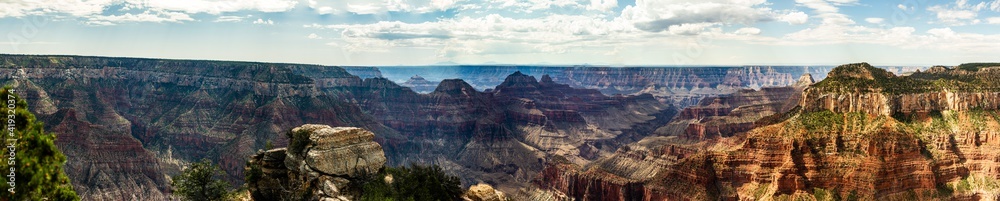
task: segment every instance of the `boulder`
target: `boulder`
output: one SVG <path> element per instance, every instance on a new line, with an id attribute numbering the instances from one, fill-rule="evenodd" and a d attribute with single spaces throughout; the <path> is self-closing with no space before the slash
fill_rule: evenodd
<path id="1" fill-rule="evenodd" d="M 470 187 L 463 197 L 464 200 L 475 201 L 504 201 L 508 199 L 503 192 L 496 190 L 488 184 L 477 184 Z"/>
<path id="2" fill-rule="evenodd" d="M 246 169 L 248 175 L 248 185 L 254 200 L 350 200 L 360 194 L 360 186 L 351 186 L 366 175 L 376 175 L 383 167 L 387 159 L 381 146 L 373 141 L 374 133 L 363 129 L 350 127 L 332 127 L 324 125 L 308 124 L 292 129 L 289 134 L 290 140 L 289 147 L 266 151 L 253 156 Z"/>

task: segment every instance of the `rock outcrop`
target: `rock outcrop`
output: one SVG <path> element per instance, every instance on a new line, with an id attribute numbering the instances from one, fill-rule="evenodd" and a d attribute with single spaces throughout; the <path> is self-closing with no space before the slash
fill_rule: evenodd
<path id="1" fill-rule="evenodd" d="M 502 192 L 496 190 L 491 186 L 487 184 L 479 184 L 468 187 L 469 188 L 463 196 L 463 200 L 474 201 L 507 201 L 508 199 L 506 195 Z"/>
<path id="2" fill-rule="evenodd" d="M 384 166 L 386 159 L 381 146 L 374 141 L 374 133 L 360 128 L 344 127 L 332 127 L 324 125 L 308 124 L 291 130 L 289 134 L 291 142 L 288 148 L 270 150 L 254 155 L 245 168 L 250 176 L 247 183 L 251 196 L 256 200 L 318 200 L 322 201 L 353 200 L 360 196 L 360 187 L 357 183 L 364 176 L 377 174 Z"/>

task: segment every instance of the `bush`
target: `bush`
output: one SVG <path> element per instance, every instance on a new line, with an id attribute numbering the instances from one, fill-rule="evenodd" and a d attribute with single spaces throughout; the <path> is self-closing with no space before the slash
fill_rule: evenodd
<path id="1" fill-rule="evenodd" d="M 5 106 L 4 114 L 8 114 L 6 105 L 11 104 L 15 107 L 13 116 L 3 115 L 7 118 L 12 117 L 15 122 L 15 128 L 14 133 L 17 139 L 15 145 L 15 159 L 10 161 L 6 145 L 15 139 L 10 137 L 5 129 L 3 140 L 4 157 L 0 157 L 4 165 L 3 169 L 4 181 L 10 181 L 6 175 L 11 172 L 9 168 L 14 168 L 14 193 L 7 192 L 11 186 L 6 182 L 0 183 L 0 187 L 3 191 L 0 200 L 80 200 L 61 166 L 66 162 L 66 157 L 55 144 L 56 135 L 52 133 L 46 133 L 41 122 L 36 121 L 35 117 L 28 109 L 27 102 L 16 95 L 16 91 L 9 87 L 4 87 L 0 93 Z"/>
<path id="2" fill-rule="evenodd" d="M 840 126 L 844 124 L 844 117 L 840 114 L 827 110 L 816 112 L 801 113 L 800 120 L 803 126 L 809 131 L 813 132 L 818 131 L 839 129 L 839 125 Z"/>
<path id="3" fill-rule="evenodd" d="M 458 200 L 462 194 L 461 182 L 458 177 L 448 175 L 437 165 L 425 166 L 411 164 L 410 167 L 404 167 L 394 168 L 388 167 L 378 175 L 367 176 L 362 183 L 362 195 L 360 200 L 370 200 L 375 201 L 390 200 L 439 201 L 443 201 Z M 391 175 L 391 179 L 386 178 Z"/>
<path id="4" fill-rule="evenodd" d="M 229 189 L 231 184 L 223 180 L 222 170 L 207 159 L 202 159 L 202 162 L 193 163 L 190 167 L 186 169 L 179 175 L 172 177 L 171 185 L 175 188 L 174 193 L 185 200 L 212 201 L 223 200 L 230 194 Z"/>

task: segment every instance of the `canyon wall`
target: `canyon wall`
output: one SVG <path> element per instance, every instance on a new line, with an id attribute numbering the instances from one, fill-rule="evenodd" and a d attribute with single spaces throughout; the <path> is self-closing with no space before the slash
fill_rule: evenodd
<path id="1" fill-rule="evenodd" d="M 998 199 L 1000 177 L 997 160 L 1000 156 L 995 138 L 1000 127 L 1000 117 L 990 105 L 996 94 L 989 84 L 966 85 L 961 83 L 984 83 L 996 75 L 991 72 L 957 72 L 947 69 L 937 72 L 916 73 L 902 81 L 889 72 L 879 71 L 867 64 L 850 64 L 835 68 L 827 79 L 806 89 L 798 106 L 754 122 L 755 128 L 729 137 L 689 140 L 687 136 L 652 136 L 621 148 L 615 153 L 584 166 L 555 161 L 548 164 L 535 182 L 539 188 L 557 191 L 579 200 L 749 200 L 765 199 L 786 200 L 994 200 Z M 725 114 L 726 110 L 719 106 L 723 101 L 713 100 L 701 109 L 682 112 L 678 119 Z M 943 78 L 958 83 L 927 85 L 916 85 L 912 88 L 896 87 L 899 83 L 932 83 L 926 77 Z M 948 100 L 949 93 L 968 97 Z M 964 88 L 955 86 L 983 86 L 979 88 Z M 954 74 L 975 75 L 963 78 Z"/>
<path id="2" fill-rule="evenodd" d="M 813 74 L 818 79 L 823 79 L 831 67 L 774 66 L 770 67 L 746 66 L 742 67 L 585 67 L 581 66 L 569 67 L 507 66 L 483 66 L 467 67 L 457 66 L 455 67 L 391 67 L 379 68 L 387 78 L 398 83 L 406 82 L 411 76 L 418 75 L 432 81 L 447 79 L 462 79 L 479 90 L 489 89 L 503 82 L 502 78 L 514 72 L 519 72 L 538 77 L 548 74 L 553 81 L 578 88 L 596 89 L 607 95 L 621 94 L 634 95 L 649 93 L 662 102 L 672 104 L 680 108 L 696 104 L 703 98 L 733 93 L 746 88 L 757 89 L 768 87 L 784 87 L 794 85 L 802 74 Z"/>
<path id="3" fill-rule="evenodd" d="M 393 133 L 362 112 L 360 108 L 340 98 L 319 93 L 311 79 L 294 73 L 289 67 L 296 65 L 259 63 L 58 56 L 27 56 L 5 55 L 0 58 L 0 74 L 7 84 L 15 85 L 28 101 L 31 109 L 46 124 L 46 129 L 58 134 L 56 144 L 68 157 L 65 169 L 79 195 L 86 200 L 167 200 L 170 196 L 168 176 L 175 175 L 190 161 L 207 158 L 217 162 L 226 172 L 230 181 L 241 184 L 243 167 L 249 155 L 254 153 L 269 140 L 278 145 L 286 145 L 288 139 L 278 134 L 295 126 L 307 123 L 321 123 L 340 126 L 356 126 L 383 133 Z M 342 76 L 351 76 L 341 69 L 329 68 L 327 74 Z"/>

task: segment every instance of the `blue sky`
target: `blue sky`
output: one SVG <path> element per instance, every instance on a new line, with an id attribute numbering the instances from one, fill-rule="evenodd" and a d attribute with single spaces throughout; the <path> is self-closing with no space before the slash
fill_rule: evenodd
<path id="1" fill-rule="evenodd" d="M 312 0 L 9 0 L 0 2 L 0 33 L 6 36 L 0 42 L 0 53 L 35 54 L 58 54 L 305 63 L 331 65 L 421 65 L 451 63 L 642 65 L 830 65 L 863 61 L 879 65 L 955 65 L 967 62 L 1000 61 L 1000 0 L 972 0 L 958 1 L 912 0 L 870 1 L 854 0 L 798 0 L 790 1 L 734 0 L 391 0 L 384 1 L 352 0 L 325 1 Z"/>

